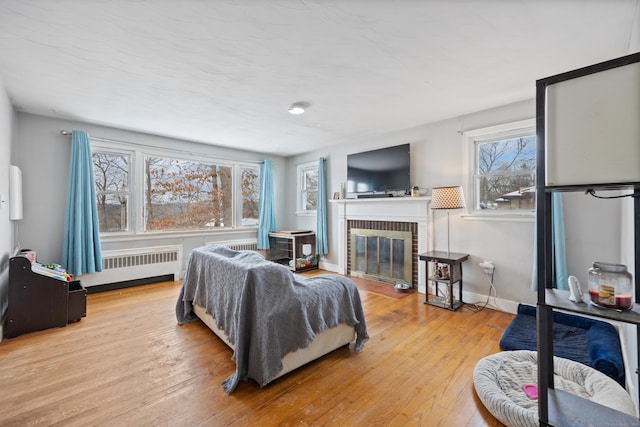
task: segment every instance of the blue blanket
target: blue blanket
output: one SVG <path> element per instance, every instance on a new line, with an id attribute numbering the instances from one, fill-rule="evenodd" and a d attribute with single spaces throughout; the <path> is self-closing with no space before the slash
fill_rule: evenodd
<path id="1" fill-rule="evenodd" d="M 368 338 L 364 315 L 358 291 L 352 280 L 342 276 L 325 274 L 307 278 L 293 274 L 284 266 L 267 261 L 258 253 L 250 251 L 235 251 L 221 246 L 212 245 L 195 249 L 191 255 L 176 307 L 177 322 L 183 324 L 196 319 L 192 304 L 204 307 L 207 313 L 212 315 L 235 348 L 233 358 L 236 363 L 236 372 L 223 382 L 223 388 L 229 394 L 235 389 L 239 381 L 252 378 L 262 387 L 273 379 L 283 368 L 281 361 L 286 354 L 308 346 L 324 330 L 343 324 L 354 326 L 356 333 L 355 350 L 361 350 Z"/>
<path id="2" fill-rule="evenodd" d="M 554 311 L 553 315 L 554 355 L 576 361 L 584 364 L 602 372 L 624 386 L 625 382 L 625 369 L 618 332 L 614 326 L 606 322 Z M 537 350 L 537 344 L 536 307 L 521 304 L 518 308 L 518 312 L 500 340 L 500 346 L 501 350 Z"/>

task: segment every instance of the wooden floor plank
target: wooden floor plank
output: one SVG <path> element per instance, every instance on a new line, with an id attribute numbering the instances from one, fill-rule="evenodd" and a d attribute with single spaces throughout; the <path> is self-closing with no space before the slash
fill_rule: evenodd
<path id="1" fill-rule="evenodd" d="M 176 323 L 174 311 L 180 284 L 165 282 L 140 287 L 88 295 L 87 317 L 66 327 L 37 332 L 6 340 L 0 346 L 0 426 L 173 425 L 260 425 L 477 426 L 501 426 L 481 404 L 473 389 L 472 371 L 479 358 L 499 351 L 498 342 L 512 315 L 488 309 L 478 312 L 462 308 L 454 312 L 423 304 L 423 294 L 411 294 L 402 299 L 394 299 L 365 290 L 360 291 L 370 337 L 362 352 L 341 348 L 261 388 L 252 382 L 243 383 L 229 396 L 224 393 L 220 383 L 235 371 L 231 350 L 199 321 L 180 326 Z"/>

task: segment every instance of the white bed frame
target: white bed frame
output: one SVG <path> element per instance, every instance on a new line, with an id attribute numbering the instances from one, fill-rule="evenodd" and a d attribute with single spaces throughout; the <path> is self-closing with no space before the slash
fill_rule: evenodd
<path id="1" fill-rule="evenodd" d="M 349 344 L 355 339 L 355 330 L 353 326 L 349 326 L 345 324 L 341 324 L 333 328 L 328 329 L 317 335 L 314 341 L 307 347 L 288 354 L 282 359 L 283 369 L 274 379 L 278 378 L 296 369 L 301 366 L 326 354 L 336 349 Z M 233 345 L 228 339 L 224 331 L 217 327 L 215 319 L 209 314 L 205 313 L 205 308 L 193 303 L 193 311 L 216 335 L 232 349 L 234 349 Z"/>

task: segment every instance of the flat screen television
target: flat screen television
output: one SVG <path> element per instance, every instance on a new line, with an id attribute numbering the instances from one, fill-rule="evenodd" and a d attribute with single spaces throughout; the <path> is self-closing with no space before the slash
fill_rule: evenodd
<path id="1" fill-rule="evenodd" d="M 370 151 L 351 154 L 347 155 L 347 193 L 377 193 L 381 192 L 386 194 L 391 191 L 407 191 L 410 187 L 410 143 Z"/>

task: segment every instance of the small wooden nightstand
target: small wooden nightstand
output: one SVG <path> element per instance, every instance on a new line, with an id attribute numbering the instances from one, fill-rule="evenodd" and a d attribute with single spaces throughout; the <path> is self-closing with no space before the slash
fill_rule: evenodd
<path id="1" fill-rule="evenodd" d="M 455 310 L 463 305 L 462 294 L 462 263 L 468 259 L 469 255 L 458 253 L 442 251 L 432 251 L 419 254 L 419 260 L 427 262 L 427 277 L 425 303 L 450 310 Z M 457 295 L 454 293 L 454 284 L 458 283 Z"/>

